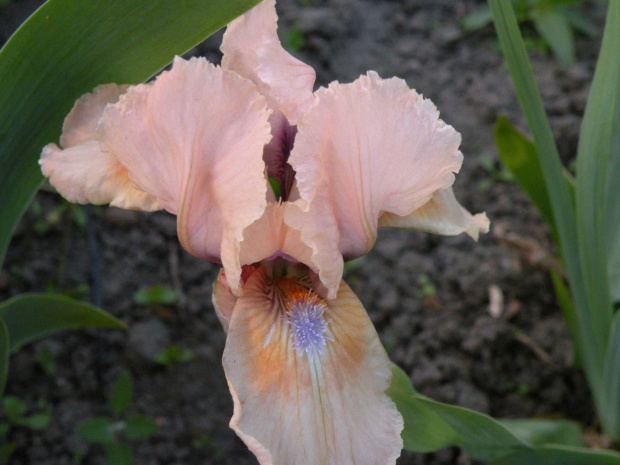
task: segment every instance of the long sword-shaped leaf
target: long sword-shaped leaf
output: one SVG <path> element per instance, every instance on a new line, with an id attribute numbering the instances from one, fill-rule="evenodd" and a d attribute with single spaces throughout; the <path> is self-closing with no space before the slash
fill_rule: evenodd
<path id="1" fill-rule="evenodd" d="M 579 255 L 585 288 L 588 295 L 589 309 L 593 323 L 596 340 L 588 343 L 607 344 L 613 314 L 608 277 L 607 258 L 608 251 L 607 232 L 607 182 L 617 183 L 618 173 L 608 173 L 608 163 L 612 146 L 612 136 L 614 132 L 614 121 L 620 101 L 620 0 L 610 0 L 602 43 L 580 133 L 577 155 L 576 209 Z M 599 411 L 604 431 L 617 437 L 620 433 L 620 426 L 616 417 L 620 412 L 615 412 L 604 404 L 598 404 Z M 611 199 L 612 202 L 620 202 L 620 199 Z M 620 229 L 610 233 L 619 234 Z M 616 392 L 616 397 L 620 398 L 620 392 Z"/>
<path id="2" fill-rule="evenodd" d="M 517 465 L 620 465 L 620 454 L 609 451 L 592 451 L 584 448 L 567 445 L 578 442 L 579 425 L 565 420 L 555 422 L 548 420 L 525 420 L 503 424 L 484 414 L 463 408 L 437 402 L 415 392 L 407 375 L 399 368 L 393 365 L 393 381 L 388 393 L 403 416 L 405 425 L 402 434 L 405 449 L 421 452 L 427 452 L 450 446 L 458 446 L 475 459 L 490 460 L 497 465 L 513 464 Z"/>
<path id="3" fill-rule="evenodd" d="M 497 120 L 494 131 L 496 144 L 502 161 L 514 176 L 519 186 L 529 197 L 552 230 L 555 231 L 555 224 L 552 210 L 535 146 L 531 141 L 517 130 L 505 116 L 500 116 Z"/>
<path id="4" fill-rule="evenodd" d="M 590 313 L 589 304 L 583 284 L 578 251 L 576 247 L 577 241 L 575 211 L 563 173 L 563 169 L 559 155 L 533 74 L 522 37 L 510 2 L 499 0 L 489 0 L 498 37 L 522 108 L 525 114 L 533 136 L 553 213 L 563 256 L 571 286 L 571 290 L 577 311 L 580 345 L 585 371 L 596 399 L 602 399 L 604 395 L 601 383 L 601 375 L 606 347 L 606 340 L 608 335 L 596 317 Z"/>
<path id="5" fill-rule="evenodd" d="M 0 319 L 0 398 L 2 398 L 4 391 L 5 386 L 8 372 L 8 368 L 10 349 L 10 344 L 9 335 L 7 327 L 1 317 Z"/>
<path id="6" fill-rule="evenodd" d="M 620 313 L 617 313 L 612 321 L 604 374 L 607 393 L 607 407 L 610 413 L 605 416 L 607 423 L 606 425 L 607 433 L 616 437 L 620 437 Z"/>
<path id="7" fill-rule="evenodd" d="M 0 51 L 0 185 L 0 265 L 3 259 L 14 227 L 42 181 L 42 177 L 37 162 L 42 146 L 58 138 L 63 120 L 77 98 L 102 83 L 137 83 L 145 80 L 171 62 L 175 54 L 182 54 L 258 2 L 260 0 L 117 0 L 97 1 L 49 0 L 25 22 Z"/>
<path id="8" fill-rule="evenodd" d="M 10 349 L 13 353 L 22 345 L 35 339 L 62 330 L 88 327 L 126 329 L 125 325 L 116 318 L 92 305 L 66 297 L 52 294 L 23 294 L 3 302 L 0 306 L 0 318 L 4 320 L 10 337 Z"/>

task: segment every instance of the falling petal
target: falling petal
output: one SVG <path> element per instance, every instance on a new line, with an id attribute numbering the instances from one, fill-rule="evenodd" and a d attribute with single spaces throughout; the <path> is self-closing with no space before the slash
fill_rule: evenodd
<path id="1" fill-rule="evenodd" d="M 260 267 L 248 280 L 232 314 L 223 358 L 225 370 L 235 405 L 231 426 L 257 457 L 261 465 L 394 465 L 402 447 L 400 433 L 403 427 L 402 418 L 385 393 L 390 383 L 391 372 L 388 358 L 362 305 L 347 285 L 342 282 L 336 300 L 324 301 L 298 282 L 286 278 L 271 284 Z"/>

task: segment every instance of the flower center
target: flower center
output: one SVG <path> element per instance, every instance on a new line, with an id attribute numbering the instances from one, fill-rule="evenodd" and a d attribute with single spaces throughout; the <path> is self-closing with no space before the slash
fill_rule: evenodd
<path id="1" fill-rule="evenodd" d="M 293 341 L 293 346 L 297 351 L 299 355 L 307 354 L 308 358 L 312 360 L 314 356 L 323 354 L 326 341 L 332 340 L 327 334 L 328 322 L 324 317 L 324 313 L 327 309 L 326 303 L 311 291 L 306 291 L 298 290 L 288 295 L 286 305 L 287 312 L 285 318 L 289 325 L 292 333 Z"/>

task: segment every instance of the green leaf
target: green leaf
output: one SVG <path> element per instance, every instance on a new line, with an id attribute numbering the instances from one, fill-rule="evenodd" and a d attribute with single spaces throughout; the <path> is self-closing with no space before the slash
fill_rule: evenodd
<path id="1" fill-rule="evenodd" d="M 9 463 L 9 460 L 17 448 L 17 444 L 14 442 L 7 442 L 9 443 L 0 444 L 0 464 L 5 464 Z"/>
<path id="2" fill-rule="evenodd" d="M 457 442 L 457 434 L 437 414 L 423 407 L 417 402 L 411 400 L 417 395 L 407 374 L 397 366 L 392 363 L 392 382 L 387 392 L 388 395 L 396 405 L 404 420 L 404 428 L 401 434 L 405 449 L 425 453 L 441 449 Z"/>
<path id="3" fill-rule="evenodd" d="M 35 413 L 26 417 L 22 418 L 18 423 L 20 426 L 24 426 L 34 431 L 40 431 L 45 429 L 48 427 L 52 417 L 51 413 L 51 409 Z"/>
<path id="4" fill-rule="evenodd" d="M 184 53 L 251 7 L 260 0 L 186 0 L 180 1 L 158 0 L 110 0 L 103 2 L 64 0 L 48 0 L 19 29 L 7 42 L 0 52 L 0 81 L 2 85 L 0 100 L 0 197 L 2 204 L 2 217 L 0 221 L 0 264 L 3 259 L 13 230 L 43 179 L 37 162 L 43 145 L 58 139 L 63 121 L 76 99 L 100 84 L 112 82 L 134 84 L 143 82 L 172 61 L 173 57 Z"/>
<path id="5" fill-rule="evenodd" d="M 127 411 L 132 404 L 133 390 L 133 381 L 130 372 L 125 369 L 119 376 L 113 386 L 109 401 L 109 406 L 116 416 Z"/>
<path id="6" fill-rule="evenodd" d="M 168 305 L 176 303 L 178 300 L 178 293 L 173 289 L 169 287 L 158 285 L 154 285 L 149 287 L 143 287 L 135 292 L 133 298 L 134 302 L 140 305 Z"/>
<path id="7" fill-rule="evenodd" d="M 92 443 L 107 444 L 114 442 L 115 438 L 113 425 L 110 419 L 106 417 L 95 417 L 85 421 L 78 426 L 77 431 L 78 436 L 85 441 Z"/>
<path id="8" fill-rule="evenodd" d="M 491 12 L 487 5 L 483 5 L 465 16 L 461 22 L 461 26 L 465 32 L 472 32 L 482 28 L 486 26 L 491 23 L 492 19 Z"/>
<path id="9" fill-rule="evenodd" d="M 130 447 L 126 444 L 117 442 L 109 443 L 105 448 L 106 452 L 106 456 L 108 465 L 132 465 L 132 455 Z"/>
<path id="10" fill-rule="evenodd" d="M 576 364 L 580 365 L 579 355 L 581 351 L 579 347 L 580 341 L 578 337 L 579 331 L 576 309 L 563 279 L 552 269 L 550 269 L 550 273 L 557 301 L 564 317 L 567 323 L 568 328 L 575 345 L 576 353 L 574 358 Z"/>
<path id="11" fill-rule="evenodd" d="M 604 378 L 604 384 L 606 388 L 607 398 L 607 407 L 609 411 L 608 418 L 609 423 L 606 427 L 612 432 L 616 432 L 620 431 L 620 312 L 616 312 L 612 322 L 605 365 Z"/>
<path id="12" fill-rule="evenodd" d="M 404 420 L 404 428 L 402 435 L 405 449 L 420 452 L 428 452 L 449 446 L 458 446 L 473 458 L 479 460 L 491 460 L 498 465 L 510 464 L 529 465 L 584 465 L 589 464 L 620 465 L 620 454 L 609 451 L 591 451 L 587 449 L 556 444 L 575 443 L 578 426 L 571 422 L 548 422 L 537 420 L 523 420 L 501 423 L 484 414 L 463 408 L 434 401 L 416 392 L 413 388 L 407 375 L 397 366 L 392 365 L 393 378 L 388 394 L 395 403 Z M 553 444 L 545 443 L 545 438 Z"/>
<path id="13" fill-rule="evenodd" d="M 537 208 L 552 230 L 555 230 L 555 224 L 548 194 L 535 146 L 528 138 L 515 128 L 507 118 L 502 115 L 497 120 L 494 131 L 495 139 L 499 154 L 503 162 L 513 175 L 519 186 L 528 196 Z"/>
<path id="14" fill-rule="evenodd" d="M 533 137 L 555 221 L 559 246 L 565 264 L 578 322 L 578 336 L 584 370 L 597 402 L 602 399 L 601 375 L 605 353 L 605 341 L 607 334 L 602 335 L 602 328 L 590 308 L 590 303 L 584 285 L 579 253 L 576 246 L 578 242 L 575 209 L 570 189 L 566 182 L 563 168 L 527 55 L 524 43 L 510 2 L 499 0 L 488 0 L 499 39 L 519 100 Z"/>
<path id="15" fill-rule="evenodd" d="M 61 330 L 89 327 L 125 329 L 127 327 L 123 323 L 109 314 L 89 304 L 71 299 L 67 297 L 45 294 L 23 294 L 3 302 L 0 306 L 0 316 L 6 324 L 10 337 L 10 349 L 13 353 L 24 344 L 42 336 Z"/>
<path id="16" fill-rule="evenodd" d="M 569 446 L 582 446 L 583 444 L 581 439 L 583 432 L 579 424 L 575 422 L 567 420 L 535 419 L 514 419 L 510 420 L 501 420 L 500 423 L 504 426 L 513 434 L 528 443 L 535 445 L 540 445 L 551 444 Z"/>
<path id="17" fill-rule="evenodd" d="M 24 402 L 16 397 L 12 396 L 5 396 L 2 400 L 4 411 L 6 415 L 10 422 L 14 424 L 19 424 L 23 417 L 28 411 L 28 405 Z"/>
<path id="18" fill-rule="evenodd" d="M 537 8 L 532 11 L 531 16 L 535 26 L 540 35 L 542 36 L 550 47 L 556 59 L 564 66 L 571 66 L 575 61 L 575 47 L 573 34 L 567 19 L 563 13 L 558 9 L 546 8 Z"/>
<path id="19" fill-rule="evenodd" d="M 585 288 L 588 296 L 590 316 L 595 339 L 588 344 L 601 344 L 606 352 L 613 313 L 608 275 L 608 261 L 609 244 L 607 240 L 608 228 L 608 183 L 618 183 L 618 173 L 608 172 L 614 132 L 618 132 L 620 97 L 620 0 L 609 1 L 605 28 L 600 52 L 582 123 L 577 151 L 577 177 L 576 198 L 577 226 L 579 253 Z M 620 437 L 620 424 L 615 416 L 619 413 L 607 407 L 604 382 L 601 387 L 593 386 L 604 433 L 614 437 Z M 619 199 L 612 199 L 612 207 Z M 612 233 L 617 235 L 620 231 L 616 229 Z M 610 399 L 613 405 L 618 402 Z M 601 371 L 600 378 L 605 376 Z"/>
<path id="20" fill-rule="evenodd" d="M 125 437 L 130 440 L 141 440 L 149 438 L 156 433 L 160 426 L 149 416 L 134 413 L 128 417 L 124 432 Z"/>
<path id="21" fill-rule="evenodd" d="M 179 347 L 175 345 L 170 345 L 167 349 L 163 350 L 156 355 L 155 361 L 163 365 L 171 366 L 178 363 L 185 363 L 193 359 L 194 355 L 190 349 L 184 349 Z"/>
<path id="22" fill-rule="evenodd" d="M 2 397 L 5 389 L 8 372 L 9 360 L 10 348 L 9 331 L 4 321 L 0 316 L 0 398 Z"/>

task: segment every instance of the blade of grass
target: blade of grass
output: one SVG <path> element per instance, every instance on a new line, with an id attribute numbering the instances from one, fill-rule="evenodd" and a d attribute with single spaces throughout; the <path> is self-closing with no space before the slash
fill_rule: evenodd
<path id="1" fill-rule="evenodd" d="M 612 146 L 612 136 L 614 132 L 614 120 L 620 101 L 620 0 L 610 0 L 601 48 L 581 128 L 577 153 L 577 175 L 576 204 L 579 256 L 583 272 L 583 278 L 590 305 L 590 312 L 594 321 L 596 340 L 607 345 L 613 313 L 609 287 L 607 261 L 607 181 L 609 176 L 611 182 L 617 183 L 617 173 L 608 172 L 608 163 Z M 614 412 L 604 405 L 599 407 L 604 432 L 617 437 L 620 433 L 616 417 L 619 412 Z M 615 397 L 620 398 L 620 392 L 616 392 Z"/>
<path id="2" fill-rule="evenodd" d="M 587 296 L 584 288 L 578 256 L 575 211 L 563 173 L 563 168 L 559 155 L 527 55 L 524 43 L 510 2 L 499 0 L 489 0 L 498 37 L 521 105 L 533 136 L 556 224 L 561 250 L 566 267 L 577 312 L 579 332 L 579 347 L 583 350 L 582 357 L 584 368 L 596 399 L 602 399 L 601 375 L 606 347 L 607 334 L 603 334 L 596 318 L 590 314 Z"/>

